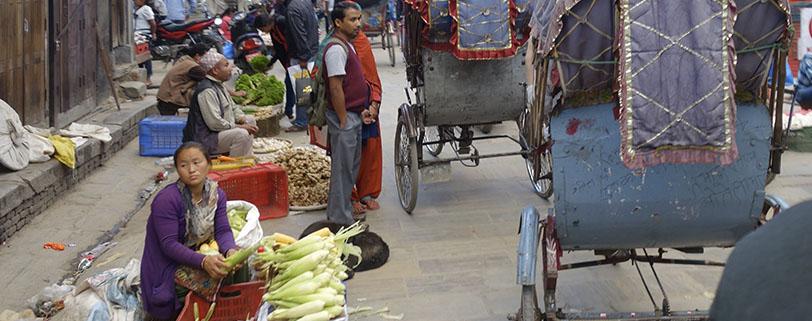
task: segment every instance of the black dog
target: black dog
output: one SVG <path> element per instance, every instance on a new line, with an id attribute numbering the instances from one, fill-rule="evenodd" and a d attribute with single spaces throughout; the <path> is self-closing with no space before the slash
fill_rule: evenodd
<path id="1" fill-rule="evenodd" d="M 348 242 L 361 248 L 362 252 L 362 259 L 359 265 L 354 268 L 351 268 L 357 264 L 357 258 L 353 256 L 343 258 L 346 264 L 352 271 L 348 271 L 348 275 L 353 276 L 354 272 L 360 272 L 379 268 L 387 262 L 389 255 L 389 247 L 380 236 L 373 232 L 369 231 L 368 226 L 365 231 L 349 239 Z M 337 233 L 345 225 L 323 220 L 312 223 L 300 234 L 300 239 L 314 232 L 326 227 L 333 233 Z"/>

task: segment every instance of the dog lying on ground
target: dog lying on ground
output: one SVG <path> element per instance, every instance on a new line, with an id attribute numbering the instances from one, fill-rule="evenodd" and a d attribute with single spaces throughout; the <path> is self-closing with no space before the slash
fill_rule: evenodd
<path id="1" fill-rule="evenodd" d="M 362 252 L 362 260 L 356 267 L 357 259 L 355 256 L 344 257 L 345 263 L 350 269 L 348 273 L 351 279 L 355 272 L 360 272 L 379 268 L 387 262 L 389 255 L 389 247 L 380 236 L 373 232 L 369 231 L 369 227 L 366 226 L 365 231 L 349 239 L 348 242 L 361 248 Z M 337 233 L 344 225 L 324 220 L 312 223 L 300 235 L 300 239 L 314 232 L 326 227 L 333 233 Z"/>

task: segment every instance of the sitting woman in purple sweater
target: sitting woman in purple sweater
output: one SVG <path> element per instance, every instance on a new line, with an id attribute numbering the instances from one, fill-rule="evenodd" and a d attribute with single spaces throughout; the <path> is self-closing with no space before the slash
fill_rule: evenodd
<path id="1" fill-rule="evenodd" d="M 207 176 L 211 163 L 204 146 L 195 142 L 187 142 L 178 148 L 174 156 L 174 163 L 180 178 L 177 182 L 166 187 L 157 194 L 151 206 L 151 214 L 148 220 L 144 250 L 141 265 L 141 286 L 144 309 L 147 315 L 146 320 L 175 320 L 181 309 L 183 296 L 188 290 L 176 286 L 175 275 L 179 267 L 201 269 L 214 279 L 219 280 L 227 276 L 229 270 L 224 261 L 224 256 L 228 257 L 237 250 L 226 213 L 226 196 L 214 181 L 209 180 Z M 213 239 L 218 242 L 221 255 L 204 255 L 193 251 L 200 245 Z"/>

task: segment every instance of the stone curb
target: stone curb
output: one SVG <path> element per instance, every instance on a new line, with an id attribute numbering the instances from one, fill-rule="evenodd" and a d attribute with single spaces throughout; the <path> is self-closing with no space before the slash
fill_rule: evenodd
<path id="1" fill-rule="evenodd" d="M 113 110 L 90 115 L 76 122 L 104 126 L 111 130 L 112 141 L 105 143 L 91 138 L 76 150 L 76 168 L 71 170 L 54 159 L 44 163 L 33 163 L 23 170 L 15 172 L 0 171 L 0 243 L 4 242 L 52 204 L 63 193 L 69 190 L 80 181 L 88 176 L 138 135 L 138 122 L 147 116 L 157 114 L 156 102 L 153 96 L 144 100 L 122 103 L 120 111 Z"/>

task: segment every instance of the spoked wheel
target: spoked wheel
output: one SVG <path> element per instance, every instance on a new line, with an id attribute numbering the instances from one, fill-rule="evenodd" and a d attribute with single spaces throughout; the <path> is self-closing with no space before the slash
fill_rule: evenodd
<path id="1" fill-rule="evenodd" d="M 764 204 L 759 220 L 758 225 L 760 226 L 765 224 L 776 217 L 780 212 L 788 209 L 788 205 L 781 199 L 770 195 L 766 195 Z"/>
<path id="2" fill-rule="evenodd" d="M 394 157 L 395 161 L 395 175 L 398 192 L 402 208 L 408 213 L 411 214 L 416 205 L 418 186 L 418 166 L 417 143 L 416 138 L 410 138 L 406 126 L 406 121 L 401 114 L 398 120 L 395 137 Z"/>
<path id="3" fill-rule="evenodd" d="M 530 155 L 525 159 L 527 171 L 533 188 L 536 194 L 545 199 L 547 199 L 553 194 L 552 181 L 552 158 L 548 145 L 538 147 L 538 150 L 532 151 Z"/>
<path id="4" fill-rule="evenodd" d="M 427 151 L 433 156 L 437 157 L 442 151 L 445 143 L 431 144 L 425 144 L 425 142 L 429 142 L 440 141 L 441 139 L 440 131 L 438 126 L 433 126 L 425 128 L 422 142 Z"/>
<path id="5" fill-rule="evenodd" d="M 540 146 L 535 146 L 530 142 L 528 137 L 529 128 L 527 123 L 527 110 L 520 117 L 518 122 L 520 133 L 520 138 L 523 143 L 523 148 L 527 148 L 530 153 L 525 157 L 526 169 L 535 193 L 544 199 L 548 199 L 553 194 L 552 181 L 552 161 L 550 140 L 546 133 L 547 129 L 545 125 L 542 129 L 542 136 L 545 138 Z"/>

